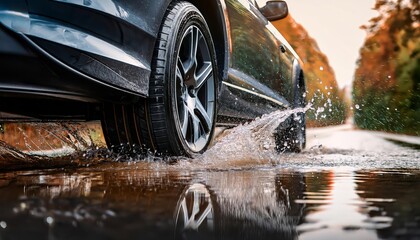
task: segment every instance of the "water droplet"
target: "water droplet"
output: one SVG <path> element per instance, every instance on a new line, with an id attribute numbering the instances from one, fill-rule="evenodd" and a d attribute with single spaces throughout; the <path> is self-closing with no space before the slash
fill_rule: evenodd
<path id="1" fill-rule="evenodd" d="M 360 105 L 356 104 L 355 107 L 356 109 L 360 109 Z"/>
<path id="2" fill-rule="evenodd" d="M 4 229 L 8 228 L 7 227 L 7 223 L 5 221 L 1 221 L 0 223 L 0 227 Z"/>
<path id="3" fill-rule="evenodd" d="M 324 70 L 323 66 L 321 66 L 320 69 L 322 72 Z"/>
<path id="4" fill-rule="evenodd" d="M 27 207 L 26 203 L 22 203 L 24 202 L 20 203 L 20 206 L 21 210 L 25 210 Z"/>
<path id="5" fill-rule="evenodd" d="M 54 221 L 55 220 L 51 217 L 47 217 L 46 220 L 47 223 L 51 225 Z"/>
<path id="6" fill-rule="evenodd" d="M 269 144 L 265 143 L 267 144 L 263 144 L 265 145 L 263 146 L 265 150 L 269 150 Z"/>
<path id="7" fill-rule="evenodd" d="M 318 114 L 319 113 L 324 112 L 325 109 L 322 107 L 321 107 L 317 109 Z"/>

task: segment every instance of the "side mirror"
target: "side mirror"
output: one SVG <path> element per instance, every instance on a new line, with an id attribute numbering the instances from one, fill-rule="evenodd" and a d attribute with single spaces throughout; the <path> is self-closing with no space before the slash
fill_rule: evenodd
<path id="1" fill-rule="evenodd" d="M 265 6 L 259 8 L 260 12 L 270 21 L 273 21 L 282 19 L 288 16 L 288 7 L 286 2 L 285 1 L 277 0 L 273 0 L 271 1 L 267 1 Z"/>

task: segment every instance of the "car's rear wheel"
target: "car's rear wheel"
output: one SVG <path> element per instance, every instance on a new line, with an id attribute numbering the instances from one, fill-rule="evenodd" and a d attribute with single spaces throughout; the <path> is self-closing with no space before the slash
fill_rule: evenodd
<path id="1" fill-rule="evenodd" d="M 191 4 L 186 2 L 174 2 L 168 9 L 161 27 L 156 43 L 149 88 L 149 98 L 132 106 L 106 106 L 103 124 L 105 130 L 108 146 L 119 146 L 128 142 L 128 146 L 139 145 L 160 153 L 175 155 L 191 155 L 204 152 L 210 144 L 214 132 L 217 102 L 216 100 L 218 83 L 214 45 L 206 22 L 199 10 Z"/>
<path id="2" fill-rule="evenodd" d="M 276 139 L 276 147 L 279 152 L 294 152 L 298 153 L 302 151 L 306 146 L 306 115 L 304 111 L 301 112 L 293 113 L 288 119 L 280 124 L 275 135 Z M 306 104 L 306 90 L 303 72 L 301 71 L 296 82 L 293 108 L 304 108 Z"/>

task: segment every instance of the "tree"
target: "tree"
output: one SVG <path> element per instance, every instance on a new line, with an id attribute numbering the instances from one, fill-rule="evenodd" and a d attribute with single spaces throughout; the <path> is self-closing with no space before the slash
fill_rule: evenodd
<path id="1" fill-rule="evenodd" d="M 360 56 L 355 74 L 353 97 L 355 105 L 360 107 L 355 112 L 355 122 L 359 127 L 367 129 L 407 133 L 420 135 L 420 88 L 419 84 L 420 58 L 420 27 L 419 23 L 420 9 L 418 1 L 388 0 L 377 0 L 373 8 L 379 12 L 379 16 L 370 20 L 370 25 L 362 27 L 369 33 L 360 52 Z"/>

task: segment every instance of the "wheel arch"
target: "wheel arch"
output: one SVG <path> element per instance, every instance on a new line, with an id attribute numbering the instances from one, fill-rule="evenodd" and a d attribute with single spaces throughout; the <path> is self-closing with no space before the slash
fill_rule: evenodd
<path id="1" fill-rule="evenodd" d="M 294 89 L 293 90 L 293 107 L 304 107 L 306 104 L 306 98 L 300 95 L 306 92 L 306 84 L 304 76 L 304 73 L 302 68 L 301 65 L 297 59 L 296 58 L 293 62 L 292 85 Z"/>

